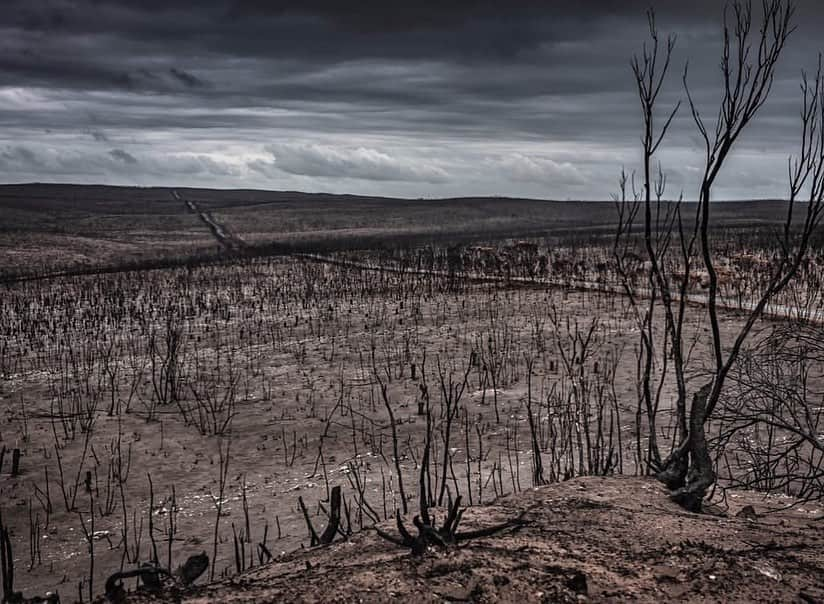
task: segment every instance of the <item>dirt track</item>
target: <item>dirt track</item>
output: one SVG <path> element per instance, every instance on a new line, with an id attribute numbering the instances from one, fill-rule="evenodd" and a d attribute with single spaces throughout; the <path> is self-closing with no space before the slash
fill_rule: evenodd
<path id="1" fill-rule="evenodd" d="M 175 200 L 184 201 L 189 211 L 198 215 L 201 220 L 207 225 L 215 238 L 223 247 L 229 251 L 236 251 L 246 247 L 245 241 L 230 233 L 225 226 L 217 222 L 209 211 L 201 209 L 195 201 L 188 199 L 183 199 L 176 190 L 171 192 Z"/>

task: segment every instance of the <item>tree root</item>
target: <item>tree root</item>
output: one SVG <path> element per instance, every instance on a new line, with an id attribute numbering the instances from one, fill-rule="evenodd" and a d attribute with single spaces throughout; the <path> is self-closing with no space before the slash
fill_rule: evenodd
<path id="1" fill-rule="evenodd" d="M 125 601 L 126 591 L 122 582 L 125 579 L 139 577 L 146 588 L 150 591 L 157 591 L 161 588 L 163 578 L 171 577 L 171 573 L 167 570 L 161 567 L 150 564 L 146 564 L 138 568 L 126 571 L 117 572 L 111 575 L 107 580 L 105 584 L 105 595 L 110 602 L 118 603 Z"/>
<path id="2" fill-rule="evenodd" d="M 513 519 L 485 528 L 458 533 L 457 529 L 462 518 L 464 510 L 460 508 L 461 497 L 459 495 L 449 507 L 447 516 L 442 526 L 438 529 L 434 514 L 430 520 L 428 512 L 425 514 L 427 521 L 422 520 L 417 514 L 413 519 L 413 524 L 417 529 L 417 535 L 413 536 L 404 525 L 400 515 L 400 511 L 396 510 L 396 522 L 400 538 L 375 527 L 374 529 L 380 537 L 400 547 L 409 548 L 413 555 L 422 555 L 432 546 L 447 548 L 455 545 L 459 542 L 489 536 L 508 529 L 522 527 L 525 523 L 524 518 L 526 510 Z"/>
<path id="3" fill-rule="evenodd" d="M 116 603 L 125 602 L 126 591 L 123 585 L 123 579 L 139 577 L 143 583 L 143 587 L 150 592 L 157 592 L 162 589 L 164 580 L 174 579 L 184 587 L 193 584 L 209 567 L 209 557 L 204 551 L 203 553 L 189 557 L 186 562 L 173 573 L 166 569 L 151 563 L 146 563 L 139 568 L 114 573 L 107 580 L 105 584 L 105 595 L 110 602 Z"/>

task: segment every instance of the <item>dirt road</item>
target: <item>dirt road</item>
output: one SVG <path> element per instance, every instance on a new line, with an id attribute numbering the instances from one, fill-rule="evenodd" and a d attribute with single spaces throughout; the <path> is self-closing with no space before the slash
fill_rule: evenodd
<path id="1" fill-rule="evenodd" d="M 207 225 L 217 241 L 228 251 L 237 251 L 246 247 L 246 243 L 234 234 L 230 233 L 226 227 L 215 220 L 211 212 L 204 210 L 193 200 L 185 199 L 175 190 L 171 192 L 175 199 L 185 203 L 189 211 L 198 215 L 201 220 Z"/>

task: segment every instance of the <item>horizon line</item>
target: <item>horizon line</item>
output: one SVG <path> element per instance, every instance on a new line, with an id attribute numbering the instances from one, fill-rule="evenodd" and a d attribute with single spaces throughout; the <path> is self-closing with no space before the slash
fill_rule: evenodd
<path id="1" fill-rule="evenodd" d="M 411 202 L 426 201 L 496 200 L 553 203 L 617 203 L 612 199 L 578 198 L 574 199 L 542 198 L 511 195 L 474 195 L 439 197 L 411 197 L 376 195 L 352 193 L 338 193 L 327 191 L 307 191 L 283 189 L 269 189 L 253 187 L 205 187 L 166 185 L 164 184 L 150 185 L 97 183 L 85 183 L 34 181 L 0 183 L 0 187 L 34 187 L 38 186 L 57 187 L 77 187 L 150 190 L 150 189 L 177 190 L 193 190 L 227 192 L 242 192 L 273 193 L 315 196 L 345 197 L 366 199 L 407 201 Z M 787 198 L 767 197 L 768 198 L 732 199 L 715 199 L 710 203 L 762 203 L 789 202 Z M 683 199 L 681 203 L 694 204 L 699 200 Z M 661 199 L 662 203 L 676 203 L 677 199 Z M 808 203 L 804 200 L 796 200 L 796 203 Z"/>

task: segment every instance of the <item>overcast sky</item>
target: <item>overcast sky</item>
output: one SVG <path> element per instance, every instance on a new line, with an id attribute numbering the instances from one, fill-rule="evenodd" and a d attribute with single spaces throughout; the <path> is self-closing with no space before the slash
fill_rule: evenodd
<path id="1" fill-rule="evenodd" d="M 645 2 L 630 0 L 590 0 L 586 2 L 429 0 L 411 2 L 312 0 L 4 0 L 0 21 L 0 181 L 26 181 L 262 188 L 422 197 L 504 195 L 562 199 L 608 199 L 622 165 L 631 170 L 640 161 L 639 114 L 628 61 L 646 38 Z M 815 67 L 824 12 L 817 0 L 798 1 L 795 32 L 782 59 L 771 98 L 742 140 L 718 183 L 715 198 L 785 197 L 787 160 L 797 143 L 800 72 Z M 692 92 L 705 114 L 714 115 L 718 94 L 722 1 L 654 2 L 661 32 L 679 35 L 661 112 L 684 96 L 680 76 L 688 58 Z M 660 158 L 669 175 L 669 196 L 695 197 L 702 160 L 701 146 L 688 111 L 681 110 Z"/>

